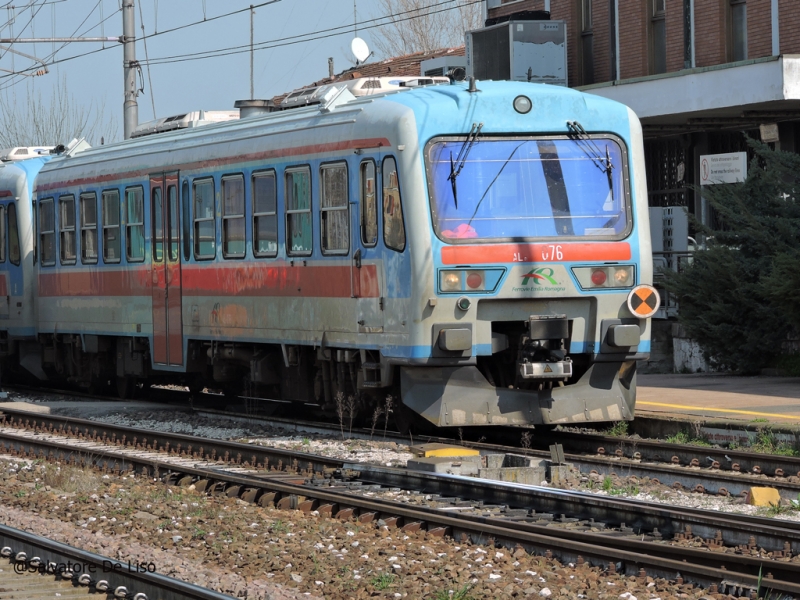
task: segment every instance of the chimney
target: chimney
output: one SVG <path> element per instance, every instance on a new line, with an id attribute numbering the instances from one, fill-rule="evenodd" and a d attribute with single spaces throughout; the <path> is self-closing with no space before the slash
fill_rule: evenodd
<path id="1" fill-rule="evenodd" d="M 235 101 L 234 107 L 240 109 L 240 119 L 263 115 L 277 110 L 272 100 L 254 99 L 249 99 L 245 100 L 239 100 Z"/>
<path id="2" fill-rule="evenodd" d="M 332 80 L 334 77 L 334 61 L 333 57 L 329 57 L 328 60 L 329 76 Z"/>

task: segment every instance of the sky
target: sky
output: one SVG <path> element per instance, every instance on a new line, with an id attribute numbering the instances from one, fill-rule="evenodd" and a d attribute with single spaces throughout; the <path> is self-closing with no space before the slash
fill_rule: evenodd
<path id="1" fill-rule="evenodd" d="M 143 64 L 144 94 L 138 96 L 140 122 L 199 109 L 214 110 L 231 109 L 235 100 L 250 98 L 250 3 L 256 5 L 254 23 L 254 98 L 270 98 L 318 80 L 328 75 L 328 57 L 333 57 L 336 73 L 356 64 L 349 47 L 354 36 L 354 0 L 136 0 L 136 58 Z M 0 50 L 0 103 L 11 94 L 24 99 L 31 90 L 49 99 L 58 82 L 64 80 L 75 104 L 102 109 L 120 125 L 116 139 L 122 139 L 123 76 L 121 43 L 15 43 L 12 48 L 48 63 L 49 74 L 29 78 L 8 73 L 29 68 L 35 64 L 31 59 Z M 0 0 L 0 38 L 61 37 L 117 37 L 122 33 L 121 0 Z M 371 48 L 380 28 L 369 29 L 372 20 L 382 16 L 376 0 L 355 0 L 359 34 Z M 224 55 L 201 59 L 206 53 L 223 49 Z M 221 16 L 239 10 L 243 11 L 229 16 Z M 147 39 L 142 39 L 142 24 Z M 382 58 L 376 54 L 370 61 Z"/>

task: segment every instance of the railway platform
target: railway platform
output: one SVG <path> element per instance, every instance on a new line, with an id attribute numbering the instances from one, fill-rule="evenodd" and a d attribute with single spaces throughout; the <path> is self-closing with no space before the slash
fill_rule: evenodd
<path id="1" fill-rule="evenodd" d="M 766 427 L 776 432 L 783 432 L 794 439 L 800 436 L 800 378 L 759 376 L 745 377 L 723 374 L 639 374 L 634 431 L 642 435 L 661 437 L 693 426 L 698 432 L 702 426 L 706 437 L 728 437 L 721 431 L 747 430 L 751 431 Z"/>

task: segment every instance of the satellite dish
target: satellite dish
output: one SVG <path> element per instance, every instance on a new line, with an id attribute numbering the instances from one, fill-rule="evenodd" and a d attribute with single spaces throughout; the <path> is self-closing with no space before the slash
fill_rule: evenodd
<path id="1" fill-rule="evenodd" d="M 370 51 L 367 44 L 363 39 L 357 37 L 352 40 L 351 45 L 351 50 L 358 62 L 362 62 L 366 60 L 370 55 Z"/>

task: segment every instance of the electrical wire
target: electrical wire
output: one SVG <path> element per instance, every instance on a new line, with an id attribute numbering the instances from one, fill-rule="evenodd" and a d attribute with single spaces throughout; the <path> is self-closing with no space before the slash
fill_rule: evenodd
<path id="1" fill-rule="evenodd" d="M 472 0 L 472 1 L 443 8 L 437 8 L 421 14 L 419 8 L 395 14 L 362 21 L 358 25 L 363 30 L 378 28 L 456 9 L 460 6 L 468 6 L 474 4 L 479 4 L 484 0 Z M 254 44 L 255 50 L 265 50 L 338 36 L 349 32 L 352 25 L 348 24 L 312 32 L 306 33 Z M 213 50 L 154 58 L 148 62 L 154 65 L 169 64 L 220 57 L 249 52 L 249 45 L 239 45 Z M 447 0 L 437 5 L 450 4 L 459 0 Z M 425 8 L 435 8 L 433 5 Z M 396 18 L 404 15 L 404 18 Z"/>

